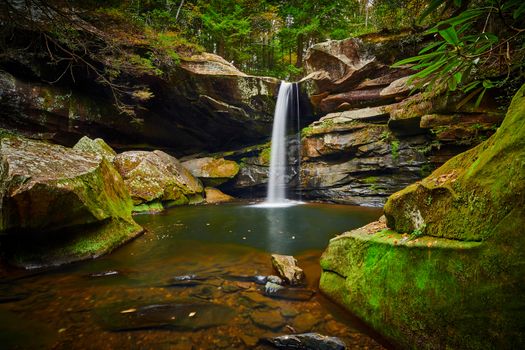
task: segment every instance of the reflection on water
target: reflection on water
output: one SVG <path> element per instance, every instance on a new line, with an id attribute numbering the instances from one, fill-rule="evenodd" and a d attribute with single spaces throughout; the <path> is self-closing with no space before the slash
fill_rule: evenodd
<path id="1" fill-rule="evenodd" d="M 272 275 L 269 253 L 293 254 L 306 272 L 308 287 L 316 289 L 320 271 L 318 259 L 328 240 L 336 234 L 372 221 L 380 215 L 379 210 L 344 206 L 306 204 L 285 208 L 257 208 L 239 205 L 201 206 L 175 208 L 157 215 L 142 215 L 135 218 L 147 229 L 147 233 L 109 255 L 97 259 L 42 272 L 12 276 L 0 282 L 0 348 L 111 349 L 243 349 L 247 348 L 268 349 L 267 345 L 259 342 L 260 338 L 287 334 L 293 329 L 299 332 L 313 331 L 341 337 L 350 348 L 382 348 L 360 323 L 348 318 L 319 294 L 309 301 L 276 300 L 264 296 L 255 283 L 231 279 L 226 276 Z M 188 286 L 177 286 L 172 283 L 175 276 L 196 275 L 200 279 Z"/>

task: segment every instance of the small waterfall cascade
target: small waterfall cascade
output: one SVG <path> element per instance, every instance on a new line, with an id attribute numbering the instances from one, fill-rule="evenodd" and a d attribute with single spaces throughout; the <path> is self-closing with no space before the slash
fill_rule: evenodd
<path id="1" fill-rule="evenodd" d="M 265 201 L 262 206 L 274 207 L 294 205 L 300 203 L 287 198 L 288 192 L 288 183 L 294 174 L 299 174 L 298 168 L 300 156 L 299 152 L 300 142 L 299 97 L 299 88 L 297 83 L 291 83 L 282 81 L 280 86 L 274 116 L 271 144 L 269 180 L 267 190 L 267 196 Z M 296 147 L 290 147 L 288 140 L 288 130 L 297 128 Z M 289 154 L 290 150 L 297 154 Z M 293 163 L 290 159 L 294 159 Z"/>

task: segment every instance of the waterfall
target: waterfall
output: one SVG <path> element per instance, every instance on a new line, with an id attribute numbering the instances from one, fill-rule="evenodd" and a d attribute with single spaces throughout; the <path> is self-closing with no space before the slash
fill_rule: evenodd
<path id="1" fill-rule="evenodd" d="M 287 140 L 287 119 L 297 118 L 297 127 L 299 130 L 299 93 L 297 83 L 290 83 L 282 81 L 280 86 L 274 116 L 271 144 L 269 180 L 267 190 L 267 196 L 263 206 L 286 206 L 299 203 L 286 198 L 287 194 L 287 184 L 292 174 L 289 170 L 291 167 L 288 161 L 288 154 L 289 146 Z M 292 128 L 296 126 L 291 123 Z"/>

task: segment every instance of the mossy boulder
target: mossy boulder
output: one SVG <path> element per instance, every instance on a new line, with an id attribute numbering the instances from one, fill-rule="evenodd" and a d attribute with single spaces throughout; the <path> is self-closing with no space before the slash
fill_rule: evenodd
<path id="1" fill-rule="evenodd" d="M 240 167 L 235 161 L 229 160 L 222 158 L 205 157 L 190 160 L 183 162 L 182 165 L 189 170 L 192 174 L 194 176 L 201 180 L 206 186 L 218 186 L 234 178 L 239 171 Z"/>
<path id="2" fill-rule="evenodd" d="M 105 159 L 86 152 L 17 137 L 6 137 L 0 141 L 1 167 L 0 177 L 1 211 L 0 231 L 6 233 L 3 239 L 3 254 L 17 265 L 30 266 L 53 265 L 101 255 L 139 234 L 143 230 L 131 218 L 132 201 L 121 177 L 112 164 Z"/>
<path id="3" fill-rule="evenodd" d="M 117 154 L 104 140 L 99 138 L 91 139 L 87 136 L 83 136 L 72 148 L 92 153 L 99 157 L 103 157 L 110 162 L 113 162 L 115 157 Z"/>
<path id="4" fill-rule="evenodd" d="M 420 349 L 511 349 L 525 348 L 525 85 L 514 98 L 503 124 L 492 137 L 475 148 L 451 159 L 425 179 L 391 196 L 385 206 L 386 219 L 332 239 L 321 260 L 322 274 L 320 285 L 323 292 L 362 319 L 393 342 L 405 348 Z"/>
<path id="5" fill-rule="evenodd" d="M 202 200 L 201 194 L 203 190 L 202 184 L 175 158 L 161 151 L 156 150 L 152 152 L 144 151 L 129 151 L 117 155 L 114 162 L 117 169 L 122 176 L 135 205 L 156 201 L 167 202 L 175 202 L 179 204 L 187 204 L 193 202 L 193 197 L 197 197 Z"/>

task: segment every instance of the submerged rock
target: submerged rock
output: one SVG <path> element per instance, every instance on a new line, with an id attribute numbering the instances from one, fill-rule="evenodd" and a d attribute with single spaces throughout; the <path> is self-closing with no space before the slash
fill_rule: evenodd
<path id="1" fill-rule="evenodd" d="M 167 287 L 191 287 L 195 286 L 200 285 L 205 281 L 207 280 L 207 278 L 192 274 L 188 274 L 190 275 L 185 275 L 175 276 L 171 279 L 167 285 Z"/>
<path id="2" fill-rule="evenodd" d="M 271 330 L 277 330 L 285 326 L 286 322 L 285 321 L 278 310 L 256 310 L 251 312 L 249 316 L 253 323 L 261 328 L 265 328 Z"/>
<path id="3" fill-rule="evenodd" d="M 270 282 L 265 283 L 264 294 L 270 297 L 290 300 L 303 301 L 307 301 L 311 299 L 315 295 L 315 291 L 310 289 L 290 287 L 282 286 L 278 284 Z"/>
<path id="4" fill-rule="evenodd" d="M 140 204 L 146 202 L 151 202 L 156 200 L 180 204 L 185 204 L 191 201 L 191 198 L 202 193 L 203 188 L 200 182 L 185 168 L 181 164 L 177 159 L 159 150 L 151 152 L 143 151 L 129 151 L 117 155 L 115 159 L 115 165 L 122 176 L 127 187 L 135 204 Z"/>
<path id="5" fill-rule="evenodd" d="M 226 306 L 212 303 L 203 303 L 182 302 L 180 303 L 163 303 L 155 304 L 137 305 L 130 303 L 121 303 L 104 307 L 96 311 L 97 319 L 104 329 L 112 331 L 128 331 L 152 329 L 193 330 L 193 331 L 226 324 L 234 315 L 234 311 L 230 308 Z"/>
<path id="6" fill-rule="evenodd" d="M 386 223 L 380 222 L 346 233 L 331 240 L 321 259 L 322 272 L 320 286 L 324 293 L 362 319 L 390 340 L 404 348 L 419 349 L 452 348 L 464 349 L 521 348 L 525 347 L 525 337 L 522 326 L 525 322 L 525 267 L 523 253 L 525 249 L 525 208 L 525 89 L 525 84 L 515 96 L 503 123 L 494 135 L 476 147 L 451 159 L 426 178 L 392 195 L 385 206 Z"/>
<path id="7" fill-rule="evenodd" d="M 347 348 L 345 344 L 340 338 L 326 336 L 316 333 L 305 333 L 301 334 L 296 334 L 280 336 L 266 339 L 267 342 L 280 349 L 290 349 L 313 350 L 343 350 Z"/>
<path id="8" fill-rule="evenodd" d="M 109 270 L 107 271 L 95 272 L 88 275 L 88 277 L 104 277 L 115 276 L 119 275 L 119 272 L 115 270 Z"/>
<path id="9" fill-rule="evenodd" d="M 280 276 L 288 283 L 292 285 L 296 285 L 301 284 L 304 280 L 305 276 L 303 270 L 297 266 L 297 260 L 293 256 L 289 256 L 276 254 L 272 254 L 271 258 L 273 266 Z"/>
<path id="10" fill-rule="evenodd" d="M 54 265 L 101 255 L 111 250 L 142 232 L 142 228 L 131 219 L 132 202 L 120 175 L 106 159 L 86 152 L 18 137 L 8 137 L 0 140 L 1 168 L 0 188 L 1 202 L 1 215 L 0 230 L 8 233 L 4 240 L 4 249 L 8 250 L 14 264 L 30 267 Z"/>

